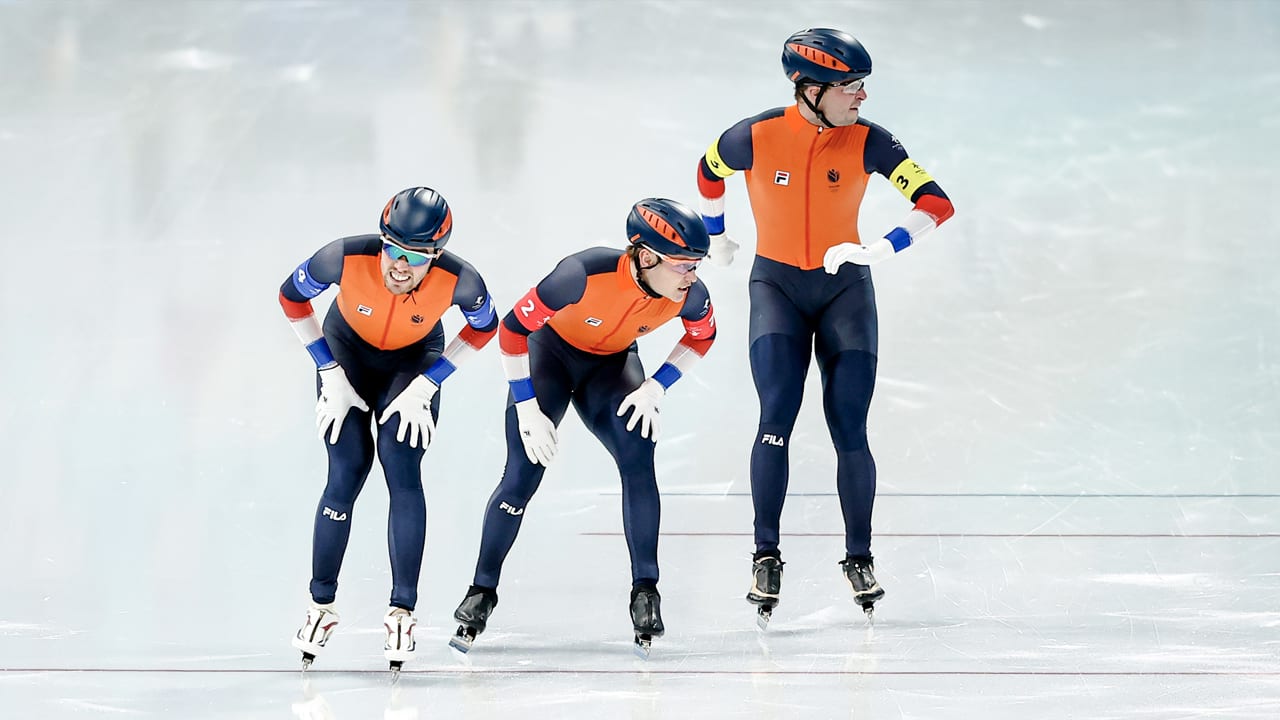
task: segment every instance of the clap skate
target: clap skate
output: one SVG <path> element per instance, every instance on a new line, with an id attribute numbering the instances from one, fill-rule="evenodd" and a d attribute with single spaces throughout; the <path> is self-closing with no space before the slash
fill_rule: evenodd
<path id="1" fill-rule="evenodd" d="M 634 652 L 642 659 L 648 659 L 652 640 L 662 636 L 665 631 L 660 609 L 660 596 L 655 586 L 648 584 L 633 586 L 631 593 L 630 610 L 635 636 Z"/>
<path id="2" fill-rule="evenodd" d="M 753 584 L 746 597 L 747 601 L 758 606 L 757 626 L 762 630 L 767 629 L 773 610 L 780 602 L 779 598 L 783 563 L 778 556 L 764 556 L 753 561 Z"/>
<path id="3" fill-rule="evenodd" d="M 844 570 L 845 575 L 854 593 L 855 602 L 861 605 L 869 621 L 874 621 L 874 604 L 884 596 L 884 592 L 874 576 L 874 565 L 872 556 L 857 557 L 848 557 L 839 563 Z"/>
<path id="4" fill-rule="evenodd" d="M 340 620 L 331 603 L 322 605 L 313 603 L 308 610 L 304 624 L 297 632 L 291 641 L 291 645 L 302 652 L 302 670 L 306 671 L 326 644 Z"/>
<path id="5" fill-rule="evenodd" d="M 416 628 L 416 619 L 409 610 L 397 607 L 391 607 L 384 619 L 384 628 L 386 632 L 386 638 L 384 644 L 384 654 L 389 663 L 389 667 L 393 674 L 393 680 L 398 678 L 400 672 L 405 662 L 412 659 L 416 650 L 416 643 L 414 637 L 414 632 Z"/>
<path id="6" fill-rule="evenodd" d="M 498 598 L 495 590 L 472 585 L 459 607 L 455 610 L 454 619 L 461 623 L 448 643 L 450 647 L 464 654 L 470 651 L 476 637 L 486 629 L 488 618 L 496 606 Z"/>

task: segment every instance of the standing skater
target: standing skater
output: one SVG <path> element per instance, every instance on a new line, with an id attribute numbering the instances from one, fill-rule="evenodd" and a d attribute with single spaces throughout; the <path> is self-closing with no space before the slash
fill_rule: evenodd
<path id="1" fill-rule="evenodd" d="M 756 256 L 749 279 L 750 361 L 761 411 L 750 463 L 755 543 L 753 582 L 746 600 L 758 606 L 762 629 L 779 601 L 783 563 L 779 549 L 780 517 L 788 485 L 790 436 L 798 413 L 811 354 L 816 356 L 822 379 L 824 412 L 837 455 L 837 485 L 845 526 L 845 559 L 840 561 L 857 603 L 869 614 L 884 592 L 873 575 L 871 521 L 876 481 L 875 463 L 868 447 L 866 421 L 875 381 L 877 362 L 877 315 L 869 266 L 907 248 L 954 214 L 951 202 L 930 175 L 909 158 L 902 144 L 885 129 L 858 116 L 872 66 L 867 50 L 848 32 L 813 28 L 792 34 L 783 45 L 782 65 L 794 88 L 795 104 L 769 110 L 734 124 L 713 143 L 699 162 L 698 182 L 703 219 L 711 235 L 710 261 L 725 266 L 739 247 L 724 231 L 724 178 L 743 170 L 757 230 Z M 871 174 L 884 175 L 914 206 L 901 223 L 882 237 L 864 242 L 858 233 L 858 213 Z"/>
<path id="2" fill-rule="evenodd" d="M 280 302 L 295 331 L 314 360 L 317 368 L 317 424 L 328 454 L 328 479 L 315 515 L 310 609 L 291 644 L 303 652 L 304 671 L 326 644 L 339 618 L 333 608 L 338 577 L 349 536 L 354 503 L 371 469 L 376 449 L 390 492 L 388 539 L 393 581 L 389 610 L 385 618 L 385 655 L 395 672 L 414 655 L 414 611 L 425 536 L 425 508 L 420 461 L 436 430 L 440 385 L 460 364 L 497 334 L 497 319 L 483 279 L 469 263 L 444 249 L 452 229 L 452 216 L 444 197 L 429 188 L 417 187 L 398 192 L 385 206 L 380 221 L 381 233 L 335 239 L 302 263 L 280 288 Z M 452 305 L 457 305 L 468 322 L 446 349 L 440 317 Z M 332 284 L 341 286 L 321 329 L 309 302 Z M 377 420 L 376 440 L 371 421 Z"/>
<path id="3" fill-rule="evenodd" d="M 714 315 L 708 291 L 695 273 L 708 248 L 708 236 L 702 221 L 690 208 L 669 199 L 646 199 L 634 204 L 626 224 L 629 247 L 625 250 L 596 247 L 566 257 L 504 317 L 500 332 L 503 366 L 511 390 L 506 415 L 507 458 L 502 478 L 490 499 L 484 521 L 479 557 L 473 583 L 454 615 L 461 625 L 450 645 L 466 653 L 498 602 L 496 591 L 504 559 L 514 543 L 527 507 L 557 449 L 557 429 L 571 402 L 584 423 L 613 456 L 621 476 L 624 530 L 631 558 L 632 584 L 630 607 L 637 653 L 646 658 L 652 640 L 665 632 L 660 612 L 657 552 L 660 506 L 654 466 L 660 402 L 667 390 L 705 354 L 715 338 Z M 646 380 L 635 340 L 679 315 L 686 331 L 659 370 Z"/>

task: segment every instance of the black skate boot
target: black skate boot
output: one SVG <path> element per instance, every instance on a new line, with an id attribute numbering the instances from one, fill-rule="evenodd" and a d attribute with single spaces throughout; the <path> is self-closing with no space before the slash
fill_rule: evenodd
<path id="1" fill-rule="evenodd" d="M 465 654 L 470 650 L 477 635 L 485 631 L 488 618 L 498 603 L 498 597 L 494 589 L 472 585 L 463 601 L 454 613 L 454 619 L 461 623 L 448 643 L 453 649 Z"/>
<path id="2" fill-rule="evenodd" d="M 771 553 L 756 556 L 753 561 L 753 584 L 746 597 L 747 601 L 758 606 L 758 614 L 757 623 L 761 630 L 766 629 L 773 610 L 780 602 L 779 598 L 782 575 L 783 562 L 778 554 Z"/>
<path id="3" fill-rule="evenodd" d="M 854 557 L 849 556 L 839 563 L 843 568 L 846 577 L 854 593 L 855 602 L 861 605 L 869 620 L 873 620 L 874 603 L 883 597 L 884 592 L 874 576 L 874 562 L 871 556 Z"/>
<path id="4" fill-rule="evenodd" d="M 641 659 L 647 659 L 653 638 L 661 637 L 664 633 L 665 629 L 661 616 L 660 604 L 661 598 L 655 586 L 651 584 L 634 585 L 631 593 L 630 610 L 635 636 L 635 652 Z"/>

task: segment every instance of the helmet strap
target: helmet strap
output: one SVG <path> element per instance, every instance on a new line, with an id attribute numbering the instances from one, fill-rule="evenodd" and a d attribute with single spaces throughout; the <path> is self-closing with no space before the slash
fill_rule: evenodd
<path id="1" fill-rule="evenodd" d="M 826 128 L 831 129 L 835 127 L 818 108 L 824 95 L 830 86 L 827 83 L 818 85 L 819 90 L 815 100 L 811 102 L 805 92 L 800 92 L 800 97 L 807 107 Z"/>
<path id="2" fill-rule="evenodd" d="M 661 262 L 661 259 L 649 266 L 641 266 L 639 259 L 640 250 L 645 248 L 640 245 L 632 255 L 632 262 L 635 273 L 637 283 L 646 294 L 653 298 L 662 298 L 663 296 L 652 288 L 646 280 L 643 274 L 643 270 L 649 270 L 658 266 Z"/>

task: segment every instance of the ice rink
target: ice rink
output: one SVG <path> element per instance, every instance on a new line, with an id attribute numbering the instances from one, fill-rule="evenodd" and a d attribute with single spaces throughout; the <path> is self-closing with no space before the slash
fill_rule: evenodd
<path id="1" fill-rule="evenodd" d="M 0 0 L 0 498 L 0 718 L 264 718 L 425 720 L 435 718 L 1247 719 L 1280 718 L 1280 233 L 1268 210 L 1280 195 L 1280 6 L 1271 0 L 726 2 L 296 2 Z M 380 647 L 390 579 L 386 546 L 387 491 L 376 468 L 357 506 L 337 602 L 343 625 L 305 679 L 289 641 L 306 609 L 312 522 L 326 467 L 314 430 L 313 366 L 276 303 L 280 283 L 329 239 L 377 230 L 378 212 L 397 189 L 420 184 L 438 188 L 454 208 L 452 250 L 479 268 L 503 312 L 565 254 L 593 245 L 621 246 L 630 204 L 654 194 L 696 203 L 695 162 L 713 139 L 737 120 L 792 101 L 778 58 L 787 34 L 817 25 L 853 32 L 876 61 L 862 116 L 889 128 L 950 195 L 958 214 L 917 246 L 875 268 L 880 320 L 880 377 L 869 426 L 880 475 L 873 550 L 886 596 L 869 626 L 835 563 L 844 556 L 833 457 L 813 370 L 792 446 L 791 494 L 783 516 L 784 598 L 765 634 L 748 603 L 752 516 L 747 468 L 758 412 L 746 354 L 748 252 L 729 268 L 703 268 L 720 324 L 712 352 L 667 395 L 657 469 L 663 496 L 661 588 L 668 631 L 645 662 L 632 656 L 619 485 L 610 457 L 571 414 L 561 429 L 561 457 L 548 473 L 505 568 L 497 612 L 465 661 L 445 645 L 475 563 L 484 505 L 502 470 L 504 383 L 496 341 L 444 385 L 439 433 L 423 464 L 429 526 L 419 607 L 419 655 L 393 687 Z M 872 180 L 860 221 L 864 237 L 884 234 L 909 207 L 883 178 Z M 740 175 L 728 180 L 728 228 L 750 251 L 755 235 Z M 651 372 L 680 335 L 672 325 L 640 342 Z M 450 338 L 463 323 L 454 309 L 444 317 Z"/>

